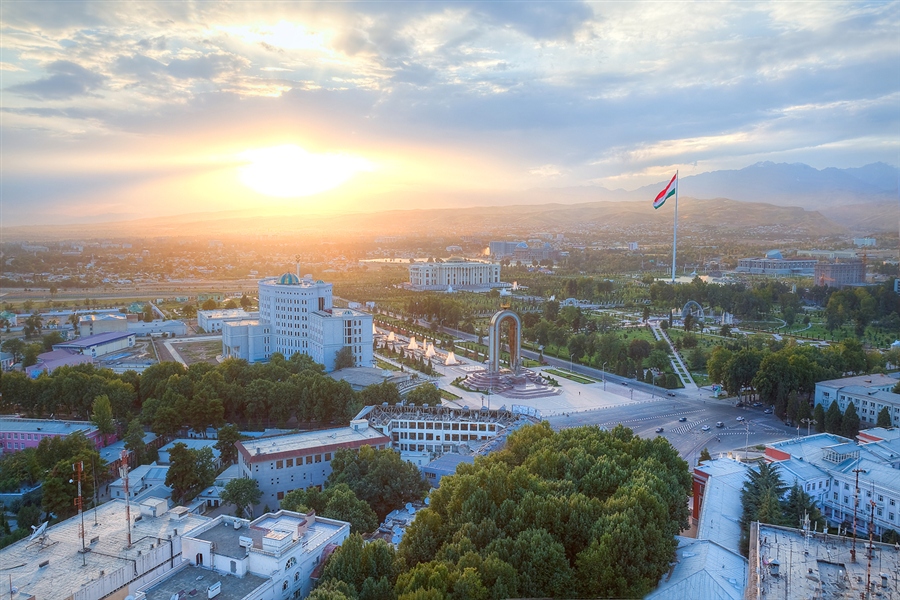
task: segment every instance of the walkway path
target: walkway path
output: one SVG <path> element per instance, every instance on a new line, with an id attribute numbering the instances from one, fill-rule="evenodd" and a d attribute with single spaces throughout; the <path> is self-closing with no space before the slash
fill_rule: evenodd
<path id="1" fill-rule="evenodd" d="M 681 381 L 686 391 L 695 391 L 699 388 L 694 381 L 690 373 L 666 332 L 655 322 L 650 322 L 651 329 L 657 340 L 664 339 L 668 344 L 671 350 L 670 361 L 674 371 Z"/>

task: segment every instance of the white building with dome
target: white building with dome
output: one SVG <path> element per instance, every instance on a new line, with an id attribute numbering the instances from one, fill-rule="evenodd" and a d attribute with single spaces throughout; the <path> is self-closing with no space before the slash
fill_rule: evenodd
<path id="1" fill-rule="evenodd" d="M 416 262 L 409 265 L 410 288 L 414 290 L 421 291 L 428 290 L 443 291 L 449 288 L 467 290 L 488 289 L 496 287 L 509 287 L 500 281 L 500 265 L 496 263 L 468 260 L 462 258 L 452 257 L 445 260 L 430 262 Z"/>
<path id="2" fill-rule="evenodd" d="M 325 365 L 327 371 L 333 370 L 336 353 L 346 346 L 351 347 L 357 366 L 371 366 L 373 362 L 373 322 L 370 314 L 350 309 L 333 309 L 332 284 L 306 276 L 302 279 L 293 273 L 286 273 L 281 276 L 259 280 L 259 318 L 223 323 L 223 358 L 239 358 L 252 362 L 268 361 L 272 353 L 278 352 L 288 358 L 298 352 L 309 355 L 315 361 Z"/>

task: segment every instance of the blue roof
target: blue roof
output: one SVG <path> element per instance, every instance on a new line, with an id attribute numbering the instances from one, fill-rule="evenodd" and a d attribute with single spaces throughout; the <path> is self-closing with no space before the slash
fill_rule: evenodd
<path id="1" fill-rule="evenodd" d="M 79 338 L 75 340 L 54 345 L 54 348 L 85 348 L 126 338 L 135 335 L 133 332 L 107 332 Z"/>
<path id="2" fill-rule="evenodd" d="M 278 282 L 279 285 L 297 285 L 301 282 L 295 274 L 287 272 L 282 275 L 279 279 Z"/>

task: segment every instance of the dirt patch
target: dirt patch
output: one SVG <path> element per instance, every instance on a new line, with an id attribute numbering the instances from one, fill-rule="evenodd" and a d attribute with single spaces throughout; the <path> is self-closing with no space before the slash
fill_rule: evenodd
<path id="1" fill-rule="evenodd" d="M 173 344 L 174 349 L 177 351 L 188 365 L 201 362 L 213 364 L 218 364 L 216 360 L 216 356 L 222 354 L 222 344 L 221 340 L 209 341 L 189 342 Z"/>

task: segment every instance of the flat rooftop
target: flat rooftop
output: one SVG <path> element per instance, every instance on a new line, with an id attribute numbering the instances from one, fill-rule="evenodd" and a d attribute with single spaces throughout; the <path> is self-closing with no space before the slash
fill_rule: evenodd
<path id="1" fill-rule="evenodd" d="M 70 434 L 76 431 L 83 431 L 85 434 L 97 428 L 91 422 L 79 421 L 67 421 L 36 419 L 26 419 L 10 417 L 0 417 L 0 434 L 8 432 L 21 432 L 66 435 Z"/>
<path id="2" fill-rule="evenodd" d="M 89 336 L 81 337 L 75 340 L 61 343 L 54 345 L 54 349 L 59 348 L 87 348 L 92 346 L 111 342 L 130 337 L 136 335 L 132 332 L 111 332 L 101 333 Z"/>
<path id="3" fill-rule="evenodd" d="M 230 558 L 241 559 L 247 555 L 247 549 L 239 545 L 239 537 L 249 535 L 246 528 L 235 530 L 232 525 L 225 525 L 231 522 L 223 520 L 214 526 L 190 537 L 206 541 L 215 542 L 216 546 L 216 554 L 221 554 Z"/>
<path id="4" fill-rule="evenodd" d="M 900 570 L 900 551 L 893 545 L 874 542 L 871 554 L 871 572 L 867 539 L 858 538 L 856 544 L 856 562 L 851 558 L 852 538 L 816 533 L 805 536 L 802 530 L 765 525 L 759 527 L 761 579 L 763 598 L 816 598 L 822 600 L 859 599 L 865 592 L 868 572 L 880 597 L 896 597 L 899 590 L 896 575 Z M 756 570 L 755 548 L 751 544 L 750 571 Z M 778 576 L 772 575 L 772 561 L 778 561 Z M 882 588 L 881 573 L 888 574 L 887 588 Z M 754 579 L 751 575 L 751 584 L 754 597 L 756 589 Z"/>
<path id="5" fill-rule="evenodd" d="M 215 597 L 224 600 L 241 600 L 260 588 L 273 584 L 271 580 L 248 573 L 243 577 L 220 573 L 213 570 L 188 564 L 143 592 L 147 600 L 169 600 L 175 595 L 184 592 L 188 598 L 207 598 L 207 589 L 217 583 L 221 584 L 220 593 Z"/>
<path id="6" fill-rule="evenodd" d="M 873 374 L 869 375 L 862 375 L 818 382 L 816 385 L 820 386 L 836 388 L 852 386 L 858 386 L 866 388 L 892 386 L 897 384 L 897 379 L 886 375 L 878 374 Z"/>
<path id="7" fill-rule="evenodd" d="M 306 451 L 328 447 L 351 447 L 355 444 L 374 442 L 378 443 L 389 442 L 388 438 L 379 431 L 368 426 L 357 429 L 349 426 L 339 428 L 284 435 L 237 442 L 236 445 L 243 454 L 248 462 L 271 460 L 275 454 L 290 453 L 302 453 Z"/>
<path id="8" fill-rule="evenodd" d="M 180 535 L 209 521 L 206 517 L 189 514 L 182 519 L 173 519 L 170 511 L 158 517 L 141 516 L 140 506 L 132 502 L 132 546 L 127 549 L 127 530 L 124 500 L 112 500 L 84 513 L 85 544 L 91 551 L 81 555 L 82 541 L 79 535 L 80 518 L 76 516 L 48 528 L 45 544 L 25 538 L 0 551 L 0 562 L 6 585 L 17 587 L 22 598 L 67 598 L 86 585 L 126 567 L 132 572 L 138 561 L 144 562 L 152 546 L 166 545 L 168 536 L 174 535 L 176 529 Z"/>

